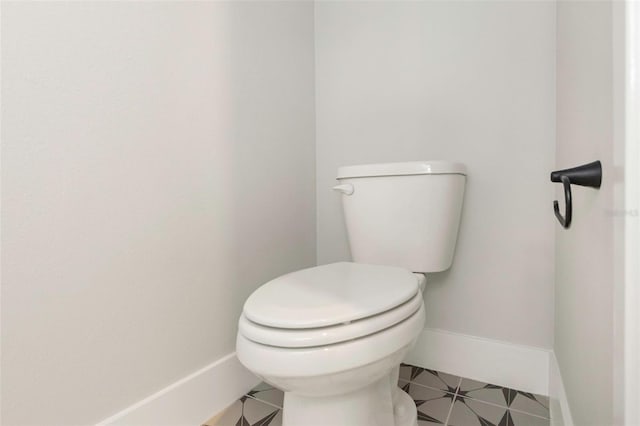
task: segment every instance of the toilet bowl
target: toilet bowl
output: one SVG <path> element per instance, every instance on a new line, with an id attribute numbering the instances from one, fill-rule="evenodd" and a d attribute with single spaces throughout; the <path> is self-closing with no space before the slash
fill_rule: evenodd
<path id="1" fill-rule="evenodd" d="M 307 269 L 283 276 L 264 285 L 249 298 L 240 320 L 236 347 L 238 358 L 250 370 L 267 382 L 284 391 L 283 426 L 321 425 L 344 426 L 413 426 L 417 425 L 415 405 L 409 396 L 397 387 L 399 365 L 423 328 L 425 319 L 424 305 L 419 284 L 424 275 L 415 275 L 401 268 L 341 262 Z"/>
<path id="2" fill-rule="evenodd" d="M 417 426 L 417 409 L 411 398 L 397 386 L 399 365 L 423 328 L 425 321 L 425 311 L 422 293 L 426 273 L 446 270 L 451 266 L 456 242 L 466 179 L 465 165 L 444 161 L 418 161 L 339 167 L 335 190 L 341 193 L 348 238 L 354 263 L 342 262 L 305 269 L 281 276 L 259 287 L 246 301 L 239 323 L 236 347 L 238 358 L 246 367 L 267 382 L 284 391 L 283 426 Z"/>

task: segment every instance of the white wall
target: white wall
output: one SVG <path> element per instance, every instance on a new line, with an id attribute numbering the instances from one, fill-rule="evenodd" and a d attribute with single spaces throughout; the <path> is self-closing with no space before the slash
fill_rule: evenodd
<path id="1" fill-rule="evenodd" d="M 457 160 L 466 164 L 469 171 L 458 244 L 453 266 L 448 272 L 430 275 L 426 292 L 427 326 L 477 336 L 548 348 L 552 347 L 554 254 L 552 196 L 549 173 L 554 165 L 555 135 L 555 3 L 547 2 L 318 2 L 315 7 L 318 249 L 318 262 L 323 263 L 349 258 L 339 196 L 331 191 L 338 166 L 361 163 L 439 159 Z"/>
<path id="2" fill-rule="evenodd" d="M 8 425 L 65 425 L 94 423 L 234 350 L 237 317 L 246 296 L 262 282 L 287 271 L 315 264 L 313 5 L 309 3 L 206 3 L 126 2 L 2 3 L 2 423 Z"/>
<path id="3" fill-rule="evenodd" d="M 614 143 L 613 18 L 612 2 L 582 2 L 560 1 L 557 6 L 557 138 L 556 164 L 559 169 L 598 160 L 603 164 L 603 182 L 600 190 L 573 186 L 573 223 L 568 231 L 556 226 L 555 342 L 554 347 L 575 425 L 613 425 L 614 398 L 619 396 L 619 389 L 614 389 L 614 337 L 616 328 L 621 329 L 622 325 L 615 322 L 615 256 L 622 256 L 615 234 L 616 222 L 624 220 L 624 212 L 616 210 L 614 188 L 624 176 L 624 169 L 615 165 L 616 152 Z"/>

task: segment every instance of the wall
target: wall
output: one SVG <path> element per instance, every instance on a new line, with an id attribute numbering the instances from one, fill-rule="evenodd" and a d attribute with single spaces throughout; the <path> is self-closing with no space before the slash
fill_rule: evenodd
<path id="1" fill-rule="evenodd" d="M 543 2 L 318 2 L 315 7 L 318 249 L 319 264 L 350 258 L 338 194 L 331 192 L 337 166 L 375 162 L 440 159 L 462 161 L 469 171 L 457 250 L 452 268 L 448 272 L 430 275 L 425 296 L 428 327 L 545 348 L 552 347 L 554 252 L 553 229 L 555 222 L 551 206 L 553 191 L 548 175 L 554 165 L 555 135 L 555 3 Z"/>
<path id="2" fill-rule="evenodd" d="M 281 273 L 315 264 L 313 6 L 308 3 L 177 3 L 157 2 L 49 3 L 2 3 L 2 38 L 2 423 L 9 425 L 43 424 L 54 425 L 87 424 L 96 422 L 234 350 L 236 323 L 243 301 L 256 286 Z"/>
<path id="3" fill-rule="evenodd" d="M 556 166 L 562 168 L 598 160 L 603 164 L 603 182 L 601 190 L 575 187 L 572 194 L 574 214 L 573 223 L 569 231 L 556 227 L 555 343 L 554 347 L 575 425 L 613 425 L 613 401 L 619 391 L 613 387 L 614 353 L 615 256 L 620 254 L 615 235 L 616 221 L 621 220 L 624 212 L 615 210 L 614 186 L 624 173 L 615 166 L 614 125 L 612 2 L 580 2 L 560 1 L 557 6 L 557 137 Z"/>

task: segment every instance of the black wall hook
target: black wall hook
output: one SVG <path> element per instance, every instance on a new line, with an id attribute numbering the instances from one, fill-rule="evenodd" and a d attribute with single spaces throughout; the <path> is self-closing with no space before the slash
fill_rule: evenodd
<path id="1" fill-rule="evenodd" d="M 565 201 L 565 214 L 563 218 L 559 210 L 559 204 L 557 200 L 553 202 L 554 212 L 556 217 L 560 223 L 565 229 L 570 227 L 572 216 L 572 205 L 571 184 L 596 188 L 600 188 L 602 179 L 602 169 L 600 160 L 591 163 L 572 168 L 552 172 L 550 178 L 552 182 L 563 182 Z"/>

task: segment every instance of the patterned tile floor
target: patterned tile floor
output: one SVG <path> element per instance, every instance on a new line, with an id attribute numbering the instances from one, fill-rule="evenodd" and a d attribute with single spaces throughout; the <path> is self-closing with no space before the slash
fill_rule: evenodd
<path id="1" fill-rule="evenodd" d="M 403 364 L 400 371 L 399 386 L 412 396 L 418 409 L 418 425 L 483 426 L 549 426 L 549 401 L 547 397 L 484 383 L 439 372 Z M 206 422 L 205 426 L 280 426 L 282 422 L 282 412 L 283 393 L 267 384 L 262 383 L 237 401 L 225 411 Z"/>

